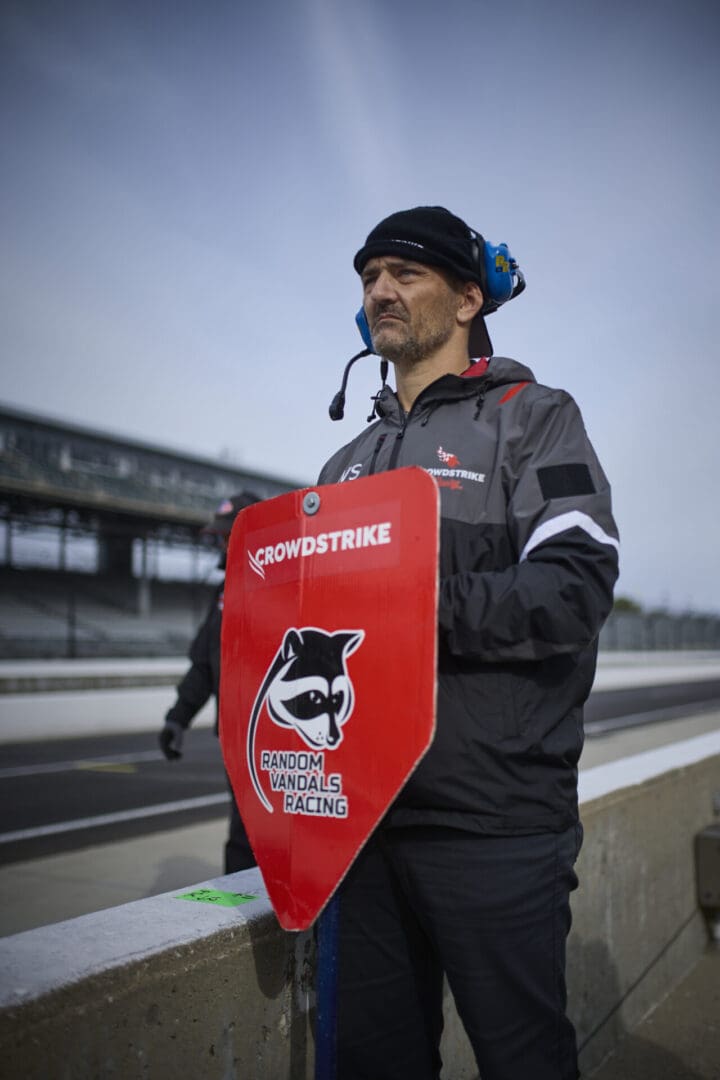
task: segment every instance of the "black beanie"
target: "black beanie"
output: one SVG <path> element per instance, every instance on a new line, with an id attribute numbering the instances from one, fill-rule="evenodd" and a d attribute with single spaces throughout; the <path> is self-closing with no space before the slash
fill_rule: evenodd
<path id="1" fill-rule="evenodd" d="M 414 261 L 448 270 L 464 281 L 476 281 L 486 294 L 486 286 L 483 262 L 481 256 L 483 238 L 468 227 L 466 223 L 443 207 L 435 206 L 423 206 L 395 213 L 382 220 L 368 235 L 365 244 L 355 255 L 353 266 L 360 275 L 366 263 L 373 257 L 385 255 L 397 255 Z M 493 349 L 482 314 L 477 314 L 471 326 L 469 349 L 470 357 L 491 356 Z"/>
<path id="2" fill-rule="evenodd" d="M 484 278 L 480 257 L 481 238 L 460 219 L 442 207 L 417 207 L 410 210 L 394 213 L 379 223 L 369 234 L 365 244 L 355 256 L 354 267 L 360 274 L 368 260 L 379 255 L 395 254 L 420 262 L 442 267 L 454 273 L 463 280 L 472 280 L 483 286 Z"/>

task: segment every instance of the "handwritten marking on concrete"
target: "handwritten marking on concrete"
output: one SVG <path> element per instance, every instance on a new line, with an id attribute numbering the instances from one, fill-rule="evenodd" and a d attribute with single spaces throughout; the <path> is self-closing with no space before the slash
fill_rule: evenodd
<path id="1" fill-rule="evenodd" d="M 176 899 L 207 903 L 228 907 L 238 906 L 258 899 L 257 895 L 240 893 L 228 892 L 202 888 L 174 897 Z"/>

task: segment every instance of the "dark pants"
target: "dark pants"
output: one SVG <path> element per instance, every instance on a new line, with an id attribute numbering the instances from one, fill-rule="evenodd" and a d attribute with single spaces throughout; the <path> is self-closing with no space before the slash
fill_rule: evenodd
<path id="1" fill-rule="evenodd" d="M 385 829 L 369 842 L 349 874 L 341 891 L 340 912 L 338 1080 L 438 1080 L 441 1066 L 439 1043 L 442 1027 L 443 971 L 447 976 L 459 1014 L 473 1046 L 482 1080 L 577 1080 L 575 1031 L 565 1014 L 565 944 L 570 925 L 569 893 L 578 883 L 573 868 L 581 840 L 580 826 L 564 833 L 514 837 L 493 837 L 439 827 Z"/>
<path id="2" fill-rule="evenodd" d="M 230 782 L 228 777 L 228 787 L 230 791 L 231 801 L 228 838 L 225 845 L 225 873 L 227 874 L 254 867 L 256 862 L 244 825 L 240 816 Z"/>

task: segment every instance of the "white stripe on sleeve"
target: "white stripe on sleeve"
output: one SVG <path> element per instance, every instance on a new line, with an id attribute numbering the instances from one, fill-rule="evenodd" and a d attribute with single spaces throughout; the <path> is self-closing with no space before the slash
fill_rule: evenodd
<path id="1" fill-rule="evenodd" d="M 531 534 L 520 556 L 520 562 L 524 561 L 532 550 L 557 535 L 572 528 L 579 528 L 586 532 L 591 538 L 600 543 L 612 545 L 619 553 L 619 541 L 606 533 L 589 515 L 576 510 L 567 512 L 544 522 Z"/>

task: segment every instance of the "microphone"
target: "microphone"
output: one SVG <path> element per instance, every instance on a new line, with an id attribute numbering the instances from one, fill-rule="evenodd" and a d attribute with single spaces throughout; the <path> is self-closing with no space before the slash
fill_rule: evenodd
<path id="1" fill-rule="evenodd" d="M 372 411 L 367 418 L 367 422 L 371 423 L 376 415 L 380 415 L 377 411 L 377 406 L 378 400 L 385 387 L 388 374 L 389 366 L 387 359 L 381 357 L 380 367 L 380 371 L 382 383 L 380 390 L 371 398 L 373 405 Z"/>
<path id="2" fill-rule="evenodd" d="M 371 354 L 372 350 L 367 347 L 353 356 L 346 365 L 343 376 L 341 387 L 334 397 L 329 407 L 329 413 L 331 420 L 335 421 L 344 418 L 345 395 L 350 369 L 357 360 Z"/>

